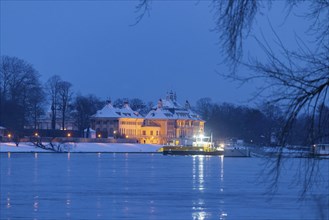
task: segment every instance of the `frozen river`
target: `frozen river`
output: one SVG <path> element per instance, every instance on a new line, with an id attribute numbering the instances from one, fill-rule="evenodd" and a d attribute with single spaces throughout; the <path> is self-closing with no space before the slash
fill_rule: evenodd
<path id="1" fill-rule="evenodd" d="M 7 220 L 21 219 L 36 220 L 46 220 L 71 219 L 84 220 L 100 219 L 175 220 L 201 220 L 208 219 L 255 220 L 280 219 L 284 220 L 295 219 L 329 219 L 328 201 L 329 197 L 328 181 L 329 165 L 329 160 L 319 161 L 319 168 L 322 175 L 321 181 L 327 187 L 316 188 L 311 195 L 307 195 L 303 201 L 299 201 L 298 190 L 300 186 L 298 181 L 292 182 L 296 178 L 295 173 L 296 165 L 306 159 L 290 159 L 283 173 L 284 178 L 279 179 L 279 191 L 273 196 L 267 194 L 268 184 L 262 183 L 260 176 L 263 169 L 263 159 L 255 158 L 234 158 L 191 156 L 164 156 L 157 154 L 131 154 L 93 153 L 89 154 L 31 153 L 13 153 L 9 154 L 1 153 L 0 158 L 1 177 L 0 188 L 1 195 L 0 212 L 0 219 Z"/>

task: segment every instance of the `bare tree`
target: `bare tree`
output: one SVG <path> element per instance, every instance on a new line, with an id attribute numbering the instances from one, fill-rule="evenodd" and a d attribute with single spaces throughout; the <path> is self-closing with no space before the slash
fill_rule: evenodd
<path id="1" fill-rule="evenodd" d="M 64 131 L 65 127 L 65 123 L 68 115 L 69 106 L 72 96 L 73 93 L 71 88 L 72 86 L 73 85 L 69 82 L 65 81 L 60 81 L 58 85 L 59 107 L 59 108 L 61 112 L 61 120 L 62 124 L 61 126 Z"/>
<path id="2" fill-rule="evenodd" d="M 278 106 L 282 109 L 284 117 L 279 134 L 280 145 L 284 147 L 287 143 L 293 127 L 300 115 L 308 115 L 310 120 L 307 132 L 308 142 L 312 144 L 328 140 L 328 123 L 322 123 L 326 118 L 323 111 L 318 110 L 328 106 L 329 98 L 329 0 L 315 0 L 311 1 L 287 0 L 286 5 L 288 12 L 281 17 L 298 16 L 311 23 L 306 30 L 307 36 L 314 46 L 310 49 L 299 35 L 295 37 L 298 48 L 293 50 L 288 48 L 281 39 L 272 26 L 272 32 L 275 39 L 275 45 L 267 41 L 269 34 L 265 37 L 256 38 L 260 49 L 265 53 L 260 57 L 252 57 L 248 54 L 244 53 L 245 41 L 252 31 L 253 24 L 259 14 L 263 13 L 266 5 L 271 11 L 271 4 L 275 4 L 279 1 L 235 0 L 213 0 L 214 10 L 216 16 L 215 25 L 221 48 L 225 48 L 224 60 L 233 72 L 223 75 L 245 83 L 256 78 L 263 79 L 264 87 L 259 89 L 259 94 L 263 94 L 266 90 L 270 95 L 266 96 L 267 102 Z M 302 187 L 302 195 L 316 185 L 322 183 L 321 187 L 328 187 L 328 181 L 318 180 L 322 176 L 319 172 L 319 160 L 311 158 L 305 161 L 298 170 L 297 174 L 299 182 Z M 283 160 L 281 147 L 275 160 L 269 160 L 265 167 L 267 172 L 265 177 L 269 177 L 273 190 L 278 183 Z M 139 10 L 144 13 L 148 10 L 151 1 L 140 0 Z M 240 74 L 237 70 L 240 65 L 248 68 L 251 73 L 247 75 Z M 294 10 L 301 5 L 306 8 L 304 14 L 295 14 Z M 268 25 L 271 26 L 271 20 Z"/>
<path id="3" fill-rule="evenodd" d="M 202 98 L 197 101 L 196 104 L 196 111 L 199 113 L 202 118 L 202 119 L 207 121 L 209 120 L 211 111 L 212 111 L 213 105 L 211 98 L 207 97 L 206 98 Z"/>
<path id="4" fill-rule="evenodd" d="M 226 49 L 226 59 L 232 64 L 241 64 L 250 69 L 251 73 L 246 76 L 241 75 L 237 73 L 232 73 L 226 76 L 245 82 L 257 78 L 263 78 L 265 83 L 264 88 L 260 88 L 260 92 L 267 90 L 275 91 L 267 97 L 267 101 L 280 106 L 284 107 L 286 118 L 281 130 L 280 139 L 283 146 L 286 142 L 291 128 L 296 119 L 299 114 L 306 112 L 312 116 L 312 125 L 315 125 L 316 112 L 318 107 L 328 103 L 329 73 L 329 17 L 328 19 L 329 4 L 329 0 L 316 0 L 311 2 L 305 1 L 287 1 L 288 11 L 288 15 L 292 13 L 295 7 L 302 4 L 306 5 L 308 9 L 305 15 L 305 19 L 311 19 L 313 22 L 307 31 L 312 36 L 317 44 L 316 48 L 312 50 L 308 48 L 301 38 L 297 36 L 297 44 L 300 46 L 295 50 L 288 50 L 286 46 L 280 39 L 273 28 L 273 35 L 276 39 L 275 50 L 265 38 L 260 39 L 256 39 L 266 58 L 265 60 L 257 57 L 250 57 L 250 54 L 246 59 L 242 59 L 243 40 L 248 36 L 257 13 L 261 13 L 265 3 L 270 6 L 271 1 L 264 2 L 253 0 L 240 0 L 236 1 L 232 0 L 226 1 L 215 1 L 215 5 L 218 13 L 216 25 L 218 31 L 220 35 L 220 41 Z M 314 133 L 316 127 L 310 126 L 309 135 L 310 142 L 316 143 L 320 141 L 321 137 L 317 137 Z"/>
<path id="5" fill-rule="evenodd" d="M 308 36 L 312 36 L 316 47 L 313 49 L 308 48 L 301 38 L 297 36 L 297 43 L 300 47 L 295 50 L 288 50 L 273 28 L 273 34 L 276 38 L 276 45 L 273 47 L 279 48 L 279 53 L 271 47 L 270 43 L 266 41 L 265 37 L 262 39 L 256 39 L 260 47 L 265 54 L 266 60 L 263 60 L 244 53 L 244 42 L 252 31 L 253 23 L 257 19 L 257 15 L 262 13 L 266 6 L 270 9 L 275 2 L 271 0 L 266 1 L 248 0 L 214 0 L 213 4 L 215 16 L 215 29 L 219 35 L 219 40 L 221 48 L 225 48 L 225 60 L 232 70 L 229 74 L 224 74 L 224 76 L 238 80 L 244 83 L 256 78 L 263 78 L 266 85 L 258 91 L 261 93 L 267 90 L 275 91 L 267 97 L 267 101 L 275 105 L 280 105 L 285 112 L 286 118 L 281 130 L 280 139 L 283 146 L 286 142 L 291 128 L 298 115 L 306 112 L 311 115 L 313 120 L 312 125 L 315 125 L 316 112 L 319 106 L 328 105 L 329 71 L 329 1 L 325 0 L 304 1 L 292 0 L 288 0 L 286 4 L 288 14 L 282 16 L 293 16 L 295 8 L 302 5 L 307 8 L 303 15 L 305 20 L 311 21 L 311 25 L 307 29 Z M 143 18 L 143 14 L 149 13 L 152 0 L 140 0 L 136 8 L 141 15 L 138 16 L 138 21 Z M 323 138 L 315 136 L 315 127 L 311 126 L 309 132 L 310 142 L 316 143 Z M 238 73 L 237 68 L 240 64 L 252 71 L 250 75 L 245 76 Z"/>
<path id="6" fill-rule="evenodd" d="M 81 95 L 78 95 L 75 99 L 73 104 L 74 112 L 73 116 L 76 124 L 81 134 L 82 136 L 85 128 L 90 128 L 90 117 L 98 111 L 104 104 L 105 103 L 101 101 L 96 97 L 92 95 L 85 96 Z"/>
<path id="7" fill-rule="evenodd" d="M 318 114 L 318 110 L 328 105 L 329 85 L 329 0 L 299 1 L 292 0 L 286 2 L 289 9 L 287 16 L 292 16 L 295 7 L 302 5 L 308 9 L 303 16 L 305 20 L 313 21 L 307 30 L 308 37 L 313 37 L 314 48 L 309 48 L 304 42 L 300 36 L 296 37 L 297 48 L 293 50 L 289 49 L 281 39 L 272 26 L 272 32 L 275 39 L 275 46 L 267 41 L 265 37 L 255 39 L 264 53 L 264 57 L 255 57 L 247 56 L 244 60 L 241 55 L 244 37 L 251 31 L 251 24 L 256 18 L 255 13 L 260 13 L 263 7 L 259 7 L 262 1 L 239 1 L 229 0 L 227 1 L 219 1 L 218 20 L 217 25 L 221 42 L 227 50 L 226 58 L 230 64 L 245 66 L 251 70 L 247 76 L 234 72 L 225 76 L 244 82 L 257 78 L 263 79 L 264 87 L 260 88 L 259 92 L 269 91 L 269 95 L 265 97 L 269 103 L 280 106 L 284 113 L 284 119 L 279 134 L 280 146 L 276 160 L 268 160 L 264 170 L 267 178 L 271 184 L 271 190 L 275 190 L 281 177 L 281 172 L 285 159 L 282 155 L 283 147 L 288 143 L 299 115 L 307 115 L 308 124 L 307 137 L 309 145 L 328 140 L 328 132 L 326 124 L 321 122 L 324 118 Z M 324 182 L 320 169 L 319 160 L 311 158 L 303 161 L 296 173 L 296 181 L 301 188 L 301 197 L 305 196 L 307 192 L 312 192 L 313 187 L 321 187 L 328 188 L 328 180 Z M 275 2 L 267 1 L 269 5 Z"/>
<path id="8" fill-rule="evenodd" d="M 59 109 L 58 104 L 59 106 L 59 87 L 61 80 L 60 76 L 56 75 L 55 75 L 51 77 L 50 77 L 46 83 L 46 88 L 51 100 L 51 112 L 52 112 L 51 116 L 52 116 L 51 123 L 51 127 L 54 131 L 56 128 L 57 110 Z"/>
<path id="9" fill-rule="evenodd" d="M 29 104 L 27 107 L 29 111 L 29 113 L 27 116 L 29 123 L 34 129 L 38 129 L 38 123 L 40 118 L 44 113 L 44 108 L 46 97 L 45 93 L 41 85 L 42 84 L 36 84 L 35 86 L 31 88 L 31 90 L 28 95 L 29 95 L 29 100 L 30 98 Z"/>
<path id="10" fill-rule="evenodd" d="M 34 69 L 32 65 L 21 59 L 15 57 L 1 56 L 0 67 L 0 124 L 16 131 L 23 129 L 27 125 L 32 122 L 31 117 L 34 113 L 34 117 L 39 117 L 42 113 L 42 109 L 43 97 L 42 99 L 43 90 L 39 79 L 40 77 L 39 73 Z M 34 111 L 37 106 L 38 111 Z"/>

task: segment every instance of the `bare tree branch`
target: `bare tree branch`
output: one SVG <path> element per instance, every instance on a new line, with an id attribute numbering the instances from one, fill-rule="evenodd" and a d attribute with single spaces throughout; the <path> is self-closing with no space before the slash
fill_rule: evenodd
<path id="1" fill-rule="evenodd" d="M 136 25 L 144 18 L 145 14 L 150 15 L 151 6 L 152 0 L 139 0 L 139 4 L 135 7 L 135 12 L 139 15 L 136 18 L 135 24 L 134 22 L 131 26 L 135 26 Z"/>

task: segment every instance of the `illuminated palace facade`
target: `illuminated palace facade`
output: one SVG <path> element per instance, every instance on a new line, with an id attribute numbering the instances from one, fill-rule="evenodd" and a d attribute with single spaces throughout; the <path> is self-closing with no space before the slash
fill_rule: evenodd
<path id="1" fill-rule="evenodd" d="M 196 113 L 192 111 L 188 102 L 183 106 L 178 103 L 176 99 L 176 95 L 172 92 L 167 94 L 166 99 L 160 99 L 148 114 L 144 117 L 130 108 L 128 103 L 125 103 L 122 108 L 116 108 L 109 103 L 95 114 L 91 118 L 91 128 L 95 130 L 98 137 L 109 138 L 122 138 L 135 139 L 138 143 L 157 144 L 166 144 L 170 142 L 176 144 L 185 144 L 194 137 L 194 136 L 204 132 L 204 121 Z"/>

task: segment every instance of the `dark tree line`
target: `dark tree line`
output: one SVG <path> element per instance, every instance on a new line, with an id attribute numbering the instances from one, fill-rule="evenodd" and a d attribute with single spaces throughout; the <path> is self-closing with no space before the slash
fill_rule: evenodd
<path id="1" fill-rule="evenodd" d="M 250 144 L 269 145 L 279 144 L 278 139 L 281 132 L 282 126 L 285 122 L 285 118 L 284 111 L 279 107 L 269 103 L 265 103 L 256 108 L 225 103 L 220 104 L 212 102 L 210 98 L 202 98 L 197 101 L 195 109 L 206 121 L 206 131 L 213 134 L 215 138 L 224 140 L 235 139 L 241 139 Z M 287 138 L 287 144 L 310 146 L 312 143 L 307 134 L 311 125 L 312 118 L 305 113 L 296 119 Z M 329 106 L 322 106 L 316 113 L 315 117 L 319 123 L 315 126 L 322 128 L 316 131 L 321 138 L 324 134 L 319 132 L 328 132 L 329 124 L 324 124 L 329 116 Z"/>
<path id="2" fill-rule="evenodd" d="M 1 56 L 0 67 L 0 125 L 5 127 L 16 136 L 20 136 L 24 129 L 39 129 L 38 123 L 46 114 L 50 108 L 51 114 L 51 129 L 56 130 L 56 123 L 61 123 L 60 129 L 64 129 L 67 120 L 73 120 L 79 128 L 81 124 L 85 125 L 84 119 L 95 113 L 101 101 L 96 96 L 84 96 L 80 95 L 73 97 L 72 83 L 62 80 L 59 76 L 55 75 L 49 78 L 47 82 L 43 84 L 40 79 L 41 76 L 38 72 L 32 65 L 25 61 L 16 57 Z M 82 100 L 86 100 L 90 103 L 84 105 Z M 86 106 L 90 104 L 92 107 Z M 88 110 L 87 107 L 92 109 Z"/>

